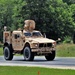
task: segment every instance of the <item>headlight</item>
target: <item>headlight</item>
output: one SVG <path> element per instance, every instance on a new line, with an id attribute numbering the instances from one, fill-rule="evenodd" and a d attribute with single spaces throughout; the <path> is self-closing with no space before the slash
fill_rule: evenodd
<path id="1" fill-rule="evenodd" d="M 53 42 L 52 45 L 53 47 L 56 46 L 56 42 Z"/>
<path id="2" fill-rule="evenodd" d="M 38 43 L 34 43 L 34 45 L 33 43 L 34 47 L 38 47 Z"/>
<path id="3" fill-rule="evenodd" d="M 38 44 L 35 44 L 36 47 L 38 47 Z"/>
<path id="4" fill-rule="evenodd" d="M 38 47 L 37 43 L 35 46 Z"/>

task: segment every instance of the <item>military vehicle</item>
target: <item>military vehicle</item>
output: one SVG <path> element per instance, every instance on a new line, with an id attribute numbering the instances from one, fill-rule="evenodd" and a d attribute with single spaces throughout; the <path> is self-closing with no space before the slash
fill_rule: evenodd
<path id="1" fill-rule="evenodd" d="M 25 60 L 28 61 L 33 61 L 34 60 L 34 56 L 45 56 L 45 58 L 49 61 L 54 59 L 55 57 L 56 51 L 56 47 L 55 49 L 56 45 L 56 41 L 55 41 L 51 39 L 46 38 L 46 36 L 43 36 L 40 31 L 34 30 L 35 28 L 35 21 L 33 20 L 25 20 L 25 24 L 23 29 L 20 29 L 20 28 L 17 30 L 12 31 L 12 32 L 7 30 L 7 28 L 5 25 L 4 29 L 3 36 L 4 47 L 3 48 L 3 52 L 5 60 L 12 60 L 14 55 L 18 53 L 19 54 L 23 54 Z"/>

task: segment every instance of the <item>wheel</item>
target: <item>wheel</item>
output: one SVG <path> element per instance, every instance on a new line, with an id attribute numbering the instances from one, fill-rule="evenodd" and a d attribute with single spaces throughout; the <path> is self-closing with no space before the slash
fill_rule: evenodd
<path id="1" fill-rule="evenodd" d="M 34 55 L 31 51 L 30 47 L 25 47 L 23 52 L 24 58 L 26 61 L 33 61 L 34 57 Z"/>
<path id="2" fill-rule="evenodd" d="M 5 46 L 4 49 L 4 56 L 5 60 L 12 60 L 13 58 L 13 54 L 11 48 L 7 46 Z"/>
<path id="3" fill-rule="evenodd" d="M 52 51 L 52 53 L 50 53 L 44 57 L 48 60 L 49 61 L 50 61 L 54 60 L 55 56 L 55 51 Z"/>

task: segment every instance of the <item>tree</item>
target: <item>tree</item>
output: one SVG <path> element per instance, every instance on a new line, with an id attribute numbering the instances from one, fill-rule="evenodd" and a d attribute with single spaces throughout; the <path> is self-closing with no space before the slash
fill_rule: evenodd
<path id="1" fill-rule="evenodd" d="M 49 3 L 48 5 L 47 0 L 24 0 L 26 1 L 26 5 L 22 7 L 22 9 L 21 14 L 22 14 L 24 19 L 26 20 L 27 19 L 32 19 L 36 21 L 36 28 L 43 31 L 45 30 L 44 27 L 45 29 L 44 25 L 45 27 L 48 16 L 49 12 L 48 14 L 48 9 Z M 46 19 L 46 17 L 47 17 L 47 18 Z M 40 27 L 40 25 L 41 25 L 41 26 Z"/>
<path id="2" fill-rule="evenodd" d="M 75 0 L 63 0 L 64 3 L 65 1 L 68 5 L 72 4 L 75 4 Z"/>
<path id="3" fill-rule="evenodd" d="M 14 6 L 12 10 L 13 10 L 13 16 L 12 14 L 13 22 L 12 27 L 13 29 L 11 30 L 15 29 L 22 28 L 24 23 L 24 18 L 22 17 L 26 14 L 21 13 L 22 9 L 22 7 L 26 5 L 25 1 L 21 0 L 13 0 Z"/>
<path id="4" fill-rule="evenodd" d="M 52 19 L 51 24 L 51 29 L 55 31 L 59 36 L 60 37 L 63 39 L 64 37 L 68 36 L 72 36 L 74 31 L 75 26 L 72 16 L 73 14 L 70 8 L 67 4 L 62 2 L 62 0 L 59 0 L 55 1 L 57 0 L 53 0 L 49 3 L 51 3 L 49 9 L 50 7 L 51 19 Z"/>
<path id="5" fill-rule="evenodd" d="M 11 29 L 11 31 L 19 28 L 23 28 L 24 22 L 24 20 L 31 19 L 35 21 L 36 23 L 36 29 L 41 30 L 43 32 L 53 32 L 59 35 L 59 37 L 63 38 L 67 36 L 72 36 L 72 34 L 75 28 L 75 4 L 73 4 L 68 5 L 68 4 L 64 2 L 73 1 L 73 3 L 74 3 L 74 0 L 67 0 L 69 1 L 65 0 L 0 0 L 0 29 L 2 29 L 0 32 L 1 35 L 0 35 L 2 38 L 2 34 L 3 28 L 5 25 L 7 26 L 10 31 Z"/>
<path id="6" fill-rule="evenodd" d="M 12 21 L 12 13 L 13 15 L 12 10 L 13 5 L 12 4 L 12 0 L 11 1 L 9 0 L 1 0 L 0 3 L 0 30 L 1 28 L 0 35 L 1 33 L 0 38 L 1 36 L 0 40 L 2 41 L 2 35 L 3 27 L 6 26 L 11 27 Z"/>

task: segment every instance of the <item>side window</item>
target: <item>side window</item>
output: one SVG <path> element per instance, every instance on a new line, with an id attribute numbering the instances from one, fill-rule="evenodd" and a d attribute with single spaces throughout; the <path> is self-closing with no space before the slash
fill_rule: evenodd
<path id="1" fill-rule="evenodd" d="M 17 34 L 16 35 L 15 33 L 14 38 L 17 39 Z"/>
<path id="2" fill-rule="evenodd" d="M 14 37 L 16 39 L 20 38 L 20 34 L 15 34 Z"/>
<path id="3" fill-rule="evenodd" d="M 20 38 L 20 34 L 17 34 L 17 38 Z"/>

